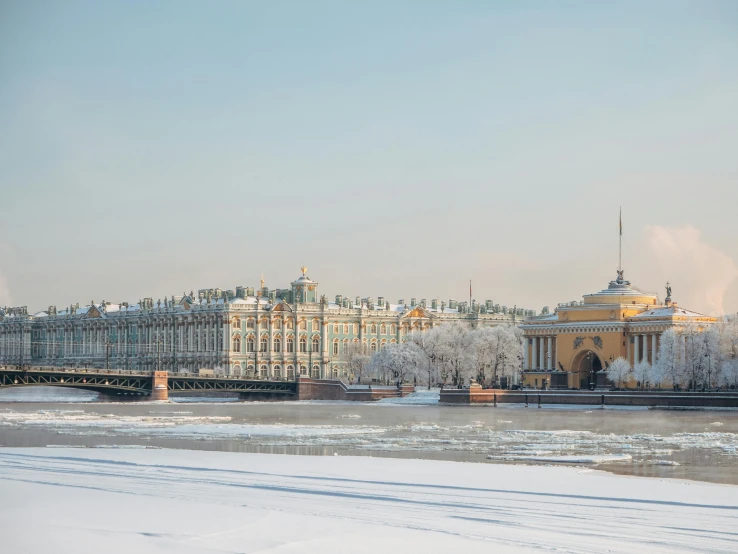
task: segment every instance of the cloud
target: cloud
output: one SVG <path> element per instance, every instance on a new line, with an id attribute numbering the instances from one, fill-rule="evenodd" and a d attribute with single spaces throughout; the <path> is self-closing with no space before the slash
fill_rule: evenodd
<path id="1" fill-rule="evenodd" d="M 680 228 L 670 228 L 658 226 L 647 226 L 645 230 L 646 234 L 646 245 L 651 263 L 656 262 L 659 272 L 673 284 L 673 298 L 683 307 L 713 315 L 720 315 L 724 313 L 723 300 L 731 284 L 738 276 L 738 266 L 732 258 L 717 248 L 702 241 L 701 231 L 691 226 Z"/>

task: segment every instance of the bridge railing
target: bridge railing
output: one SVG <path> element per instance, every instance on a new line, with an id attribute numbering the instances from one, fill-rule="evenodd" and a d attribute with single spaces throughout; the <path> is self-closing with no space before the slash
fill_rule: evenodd
<path id="1" fill-rule="evenodd" d="M 62 372 L 111 375 L 140 376 L 145 376 L 149 377 L 153 374 L 151 372 L 131 371 L 110 369 L 88 368 L 61 367 L 55 366 L 28 366 L 21 368 L 12 365 L 10 366 L 0 366 L 0 370 L 7 371 L 15 371 L 20 373 L 47 372 Z"/>

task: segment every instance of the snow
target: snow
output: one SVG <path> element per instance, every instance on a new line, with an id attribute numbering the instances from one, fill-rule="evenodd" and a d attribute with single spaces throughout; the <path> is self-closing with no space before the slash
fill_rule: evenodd
<path id="1" fill-rule="evenodd" d="M 435 461 L 332 456 L 324 457 L 137 449 L 0 448 L 0 528 L 5 552 L 141 553 L 272 552 L 368 553 L 383 552 L 535 552 L 555 550 L 565 552 L 735 552 L 738 499 L 736 486 L 682 481 L 616 476 L 581 468 L 511 466 Z"/>

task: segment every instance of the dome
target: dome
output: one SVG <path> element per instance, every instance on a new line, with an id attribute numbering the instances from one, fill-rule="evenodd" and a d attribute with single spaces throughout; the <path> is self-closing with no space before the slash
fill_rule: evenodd
<path id="1" fill-rule="evenodd" d="M 617 279 L 610 282 L 607 288 L 597 293 L 584 295 L 584 304 L 637 304 L 652 305 L 656 304 L 658 299 L 657 295 L 642 292 L 632 286 L 631 283 L 623 278 L 623 271 L 619 270 Z"/>

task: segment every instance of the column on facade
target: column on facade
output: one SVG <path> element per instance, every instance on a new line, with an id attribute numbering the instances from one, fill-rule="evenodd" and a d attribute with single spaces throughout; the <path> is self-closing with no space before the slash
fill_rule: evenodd
<path id="1" fill-rule="evenodd" d="M 228 313 L 224 313 L 222 321 L 222 333 L 221 348 L 225 372 L 227 375 L 231 375 L 230 355 L 232 350 L 232 345 L 230 327 L 230 317 Z"/>
<path id="2" fill-rule="evenodd" d="M 634 336 L 634 353 L 633 366 L 639 362 L 640 360 L 640 353 L 639 344 L 641 335 L 637 334 L 635 335 Z"/>
<path id="3" fill-rule="evenodd" d="M 651 342 L 652 340 L 651 347 L 652 353 L 651 360 L 651 364 L 654 366 L 657 360 L 657 347 L 658 333 L 653 333 L 651 336 Z"/>
<path id="4" fill-rule="evenodd" d="M 539 337 L 539 361 L 538 359 L 539 365 L 539 369 L 542 370 L 545 368 L 544 356 L 545 352 L 544 353 L 545 347 L 545 341 L 544 337 Z"/>
<path id="5" fill-rule="evenodd" d="M 643 334 L 641 335 L 642 339 L 642 349 L 641 360 L 647 362 L 648 360 L 648 336 L 647 334 Z"/>
<path id="6" fill-rule="evenodd" d="M 552 347 L 552 338 L 550 335 L 547 339 L 547 370 L 551 371 L 552 367 L 553 356 Z"/>
<path id="7" fill-rule="evenodd" d="M 538 337 L 533 337 L 531 346 L 532 352 L 530 368 L 528 369 L 537 369 L 536 365 L 538 361 L 537 351 L 538 345 Z"/>
<path id="8" fill-rule="evenodd" d="M 319 378 L 324 379 L 328 377 L 325 373 L 325 364 L 323 360 L 328 357 L 328 346 L 327 342 L 328 328 L 328 323 L 325 321 L 324 316 L 322 316 L 320 330 L 321 328 L 321 354 L 319 362 L 320 371 Z"/>

